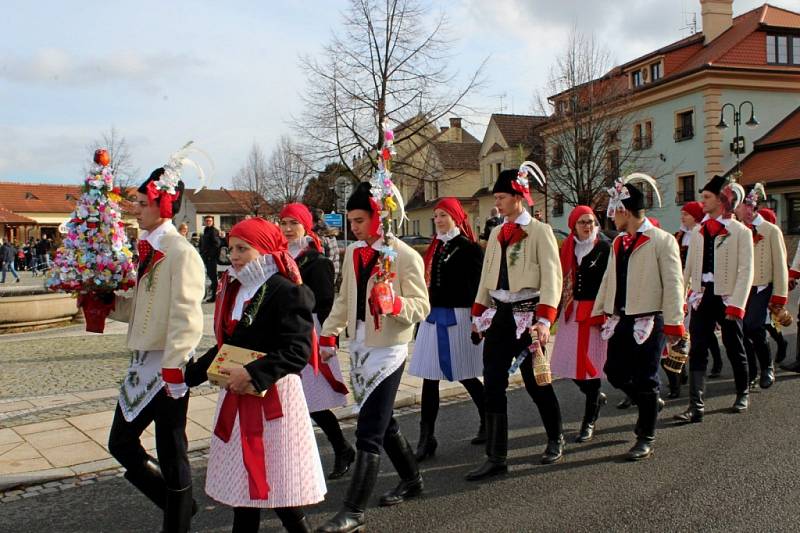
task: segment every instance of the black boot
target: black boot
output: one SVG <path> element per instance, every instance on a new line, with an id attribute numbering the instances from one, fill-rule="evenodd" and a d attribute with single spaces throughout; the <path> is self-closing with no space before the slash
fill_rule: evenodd
<path id="1" fill-rule="evenodd" d="M 285 530 L 289 533 L 311 533 L 312 529 L 302 507 L 291 507 L 289 508 L 276 508 L 275 511 L 279 518 Z"/>
<path id="2" fill-rule="evenodd" d="M 485 418 L 482 414 L 480 422 L 479 429 L 476 435 L 470 442 L 472 445 L 476 445 L 485 444 L 487 440 L 486 427 L 485 422 Z"/>
<path id="3" fill-rule="evenodd" d="M 559 462 L 563 459 L 565 440 L 563 435 L 559 435 L 558 438 L 549 440 L 540 461 L 543 464 L 547 465 Z"/>
<path id="4" fill-rule="evenodd" d="M 508 423 L 506 414 L 490 413 L 485 414 L 487 435 L 486 450 L 487 460 L 480 466 L 467 474 L 466 480 L 471 481 L 477 481 L 493 476 L 507 473 L 508 468 L 506 463 L 508 442 Z"/>
<path id="5" fill-rule="evenodd" d="M 392 490 L 385 493 L 380 499 L 380 506 L 390 506 L 402 503 L 406 500 L 418 496 L 422 492 L 424 485 L 412 448 L 404 436 L 399 431 L 384 439 L 384 449 L 401 479 L 400 483 Z"/>
<path id="6" fill-rule="evenodd" d="M 333 470 L 329 473 L 327 477 L 329 480 L 333 480 L 341 478 L 349 471 L 351 466 L 355 459 L 356 455 L 355 449 L 348 443 L 345 443 L 346 447 L 335 452 L 335 460 Z"/>
<path id="7" fill-rule="evenodd" d="M 768 346 L 763 345 L 759 347 L 758 354 L 759 365 L 761 370 L 760 376 L 759 387 L 762 389 L 766 389 L 770 387 L 774 384 L 775 380 L 774 364 L 773 363 L 771 354 Z"/>
<path id="8" fill-rule="evenodd" d="M 140 468 L 133 470 L 127 470 L 124 475 L 125 478 L 157 506 L 162 510 L 166 508 L 167 498 L 167 488 L 158 464 L 154 458 L 148 456 Z"/>
<path id="9" fill-rule="evenodd" d="M 626 395 L 616 406 L 617 409 L 627 409 L 631 407 L 631 406 L 635 404 L 634 400 L 631 397 Z"/>
<path id="10" fill-rule="evenodd" d="M 380 455 L 360 450 L 357 450 L 355 463 L 349 487 L 340 511 L 324 524 L 317 528 L 316 532 L 327 533 L 353 533 L 363 531 L 365 522 L 364 514 L 368 500 L 373 490 L 378 476 L 380 461 Z"/>
<path id="11" fill-rule="evenodd" d="M 580 443 L 588 442 L 593 438 L 594 428 L 596 422 L 598 418 L 601 407 L 607 403 L 607 396 L 598 390 L 596 391 L 591 391 L 586 394 L 585 405 L 585 411 L 579 434 L 574 441 Z"/>
<path id="12" fill-rule="evenodd" d="M 260 526 L 261 511 L 259 508 L 243 507 L 234 507 L 233 512 L 233 518 L 232 533 L 258 533 Z"/>
<path id="13" fill-rule="evenodd" d="M 165 533 L 188 533 L 190 528 L 191 520 L 193 513 L 193 509 L 192 486 L 190 485 L 182 490 L 175 490 L 167 489 L 166 507 L 164 513 L 163 529 Z"/>
<path id="14" fill-rule="evenodd" d="M 741 413 L 747 410 L 749 405 L 749 395 L 747 390 L 743 392 L 737 393 L 735 401 L 732 407 L 732 412 L 737 413 Z"/>
<path id="15" fill-rule="evenodd" d="M 654 392 L 638 393 L 637 402 L 639 410 L 639 415 L 637 423 L 637 439 L 636 443 L 629 451 L 626 456 L 627 459 L 633 461 L 644 459 L 651 456 L 653 452 L 653 445 L 655 438 L 655 428 L 659 410 L 658 405 L 658 393 Z"/>
<path id="16" fill-rule="evenodd" d="M 424 421 L 420 421 L 420 432 L 418 444 L 415 456 L 416 461 L 421 462 L 430 457 L 430 458 L 434 457 L 438 444 L 438 443 L 434 435 L 434 424 Z"/>
<path id="17" fill-rule="evenodd" d="M 777 345 L 776 357 L 775 358 L 775 363 L 778 364 L 784 361 L 787 355 L 788 343 L 781 332 L 776 330 L 773 326 L 769 325 L 768 324 L 767 329 L 772 337 L 775 341 Z"/>
<path id="18" fill-rule="evenodd" d="M 702 422 L 704 414 L 704 399 L 705 371 L 694 370 L 689 373 L 689 408 L 684 412 L 674 416 L 674 419 L 683 423 L 697 423 Z"/>
<path id="19" fill-rule="evenodd" d="M 669 387 L 669 391 L 668 398 L 673 399 L 680 397 L 681 385 L 681 376 L 678 374 L 667 370 L 666 373 L 668 381 Z"/>

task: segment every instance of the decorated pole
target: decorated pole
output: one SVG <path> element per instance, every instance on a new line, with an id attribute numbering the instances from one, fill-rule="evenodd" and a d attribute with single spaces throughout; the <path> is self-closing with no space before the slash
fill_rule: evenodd
<path id="1" fill-rule="evenodd" d="M 121 218 L 119 203 L 121 198 L 119 189 L 114 186 L 109 154 L 105 149 L 97 149 L 94 155 L 94 165 L 85 180 L 82 193 L 70 218 L 64 225 L 66 232 L 62 245 L 58 250 L 45 284 L 49 290 L 76 294 L 86 320 L 87 332 L 103 333 L 106 318 L 114 306 L 113 291 L 127 289 L 135 285 L 135 272 L 130 247 Z"/>

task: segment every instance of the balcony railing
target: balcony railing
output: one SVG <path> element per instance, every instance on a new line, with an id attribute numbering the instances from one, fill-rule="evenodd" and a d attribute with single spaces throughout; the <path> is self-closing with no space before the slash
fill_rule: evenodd
<path id="1" fill-rule="evenodd" d="M 641 136 L 643 137 L 633 138 L 633 146 L 634 150 L 643 150 L 648 149 L 652 147 L 652 136 Z"/>
<path id="2" fill-rule="evenodd" d="M 694 192 L 693 188 L 681 191 L 677 191 L 676 195 L 675 200 L 676 205 L 682 205 L 695 200 Z"/>
<path id="3" fill-rule="evenodd" d="M 683 141 L 688 140 L 694 137 L 693 125 L 685 125 L 675 129 L 674 138 L 675 142 L 679 142 Z"/>

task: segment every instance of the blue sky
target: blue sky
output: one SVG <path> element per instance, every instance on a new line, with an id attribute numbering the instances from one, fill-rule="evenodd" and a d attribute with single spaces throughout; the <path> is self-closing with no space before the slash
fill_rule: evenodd
<path id="1" fill-rule="evenodd" d="M 346 0 L 307 0 L 300 2 L 257 0 L 244 1 L 168 0 L 108 1 L 6 0 L 0 36 L 0 180 L 59 183 L 78 183 L 87 157 L 86 146 L 113 125 L 129 142 L 135 164 L 144 174 L 163 163 L 169 154 L 191 138 L 213 157 L 216 171 L 210 186 L 226 185 L 242 165 L 253 141 L 258 142 L 268 153 L 282 134 L 292 133 L 288 121 L 301 110 L 299 95 L 306 83 L 297 57 L 317 54 L 337 28 Z M 444 9 L 449 19 L 451 36 L 455 39 L 453 67 L 465 75 L 488 56 L 485 87 L 471 101 L 479 113 L 465 118 L 468 128 L 480 139 L 490 114 L 500 110 L 501 94 L 505 112 L 530 113 L 534 93 L 545 86 L 549 69 L 573 26 L 584 32 L 593 32 L 618 64 L 685 36 L 683 10 L 700 14 L 699 0 L 558 0 L 423 0 L 436 12 Z M 735 15 L 764 3 L 756 0 L 735 0 Z M 795 0 L 773 0 L 772 4 L 791 8 Z M 189 187 L 197 184 L 192 175 L 187 177 Z"/>

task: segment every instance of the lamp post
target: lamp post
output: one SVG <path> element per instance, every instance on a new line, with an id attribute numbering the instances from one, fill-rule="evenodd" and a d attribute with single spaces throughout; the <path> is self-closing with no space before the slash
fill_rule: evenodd
<path id="1" fill-rule="evenodd" d="M 729 126 L 725 120 L 724 115 L 726 107 L 730 107 L 733 112 L 733 120 L 735 128 L 735 136 L 733 141 L 730 145 L 731 151 L 735 153 L 737 162 L 736 165 L 736 175 L 738 176 L 740 172 L 740 155 L 746 151 L 744 136 L 740 136 L 740 127 L 743 107 L 749 104 L 751 113 L 749 120 L 744 124 L 750 128 L 758 127 L 759 123 L 755 116 L 754 105 L 748 99 L 739 104 L 738 109 L 733 103 L 726 103 L 721 107 L 720 114 L 720 120 L 716 127 L 717 129 L 722 130 L 727 129 Z"/>

